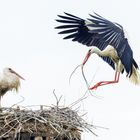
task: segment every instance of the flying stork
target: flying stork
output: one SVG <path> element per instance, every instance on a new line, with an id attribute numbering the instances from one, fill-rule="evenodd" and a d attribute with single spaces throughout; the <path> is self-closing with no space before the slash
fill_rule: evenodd
<path id="1" fill-rule="evenodd" d="M 85 45 L 89 47 L 93 46 L 89 50 L 82 64 L 83 67 L 87 61 L 91 55 L 91 54 L 95 53 L 111 66 L 115 71 L 115 75 L 114 80 L 110 81 L 101 81 L 89 88 L 90 90 L 95 89 L 97 89 L 97 87 L 109 84 L 118 83 L 119 81 L 120 73 L 126 72 L 126 76 L 131 82 L 135 84 L 139 84 L 140 82 L 140 76 L 138 70 L 138 66 L 136 62 L 133 57 L 133 53 L 131 48 L 126 37 L 125 36 L 123 28 L 120 24 L 112 22 L 99 15 L 95 13 L 94 14 L 94 15 L 89 14 L 91 18 L 89 18 L 86 20 L 83 19 L 68 13 L 63 13 L 66 15 L 58 15 L 59 19 L 55 20 L 63 24 L 55 28 L 58 29 L 62 29 L 64 30 L 58 33 L 61 34 L 69 34 L 63 39 L 72 39 L 72 41 L 76 41 Z"/>
<path id="2" fill-rule="evenodd" d="M 24 78 L 20 76 L 20 75 L 10 68 L 4 68 L 3 72 L 4 73 L 0 75 L 0 108 L 1 106 L 1 98 L 4 94 L 5 95 L 6 92 L 11 90 L 15 90 L 17 92 L 20 85 L 20 79 L 23 79 L 24 81 Z"/>

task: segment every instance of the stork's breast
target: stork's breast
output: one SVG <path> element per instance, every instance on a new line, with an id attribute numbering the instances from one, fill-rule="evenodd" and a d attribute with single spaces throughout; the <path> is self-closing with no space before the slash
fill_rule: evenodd
<path id="1" fill-rule="evenodd" d="M 14 78 L 9 79 L 8 82 L 8 86 L 10 90 L 11 90 L 15 89 L 17 92 L 19 85 L 20 87 L 20 82 L 19 78 L 14 77 Z"/>
<path id="2" fill-rule="evenodd" d="M 110 46 L 107 48 L 108 54 L 108 55 L 114 62 L 118 62 L 119 60 L 119 58 L 117 52 L 114 48 L 115 47 Z"/>

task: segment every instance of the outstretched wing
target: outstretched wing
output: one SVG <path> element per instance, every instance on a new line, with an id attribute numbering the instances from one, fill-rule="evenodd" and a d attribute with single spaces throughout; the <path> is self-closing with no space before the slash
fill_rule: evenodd
<path id="1" fill-rule="evenodd" d="M 76 41 L 85 45 L 89 46 L 93 46 L 93 39 L 94 41 L 95 45 L 98 39 L 96 39 L 96 38 L 98 34 L 99 33 L 92 33 L 88 32 L 90 31 L 86 25 L 85 20 L 70 14 L 66 13 L 65 12 L 66 16 L 57 15 L 62 19 L 58 20 L 55 20 L 62 23 L 64 24 L 64 25 L 56 27 L 56 29 L 65 29 L 62 31 L 58 33 L 61 34 L 69 34 L 63 39 L 72 39 L 72 41 Z"/>
<path id="2" fill-rule="evenodd" d="M 72 39 L 72 41 L 76 41 L 83 44 L 87 46 L 95 46 L 99 48 L 101 50 L 103 50 L 109 45 L 113 46 L 116 50 L 120 59 L 122 62 L 127 73 L 130 74 L 132 70 L 133 58 L 133 54 L 131 49 L 126 38 L 124 36 L 124 32 L 122 26 L 116 23 L 114 23 L 106 19 L 95 13 L 94 15 L 90 15 L 91 17 L 90 19 L 86 20 L 80 18 L 70 14 L 66 13 L 65 12 L 65 16 L 57 15 L 62 19 L 56 20 L 59 22 L 65 24 L 57 27 L 55 28 L 58 29 L 65 29 L 62 31 L 58 33 L 61 34 L 67 34 L 67 36 L 63 38 L 66 39 Z M 110 58 L 108 57 L 102 57 L 104 61 L 105 61 L 111 66 L 114 68 L 114 64 Z"/>
<path id="3" fill-rule="evenodd" d="M 99 39 L 98 33 L 92 33 L 88 32 L 91 30 L 87 27 L 86 22 L 88 22 L 83 19 L 73 15 L 66 13 L 65 12 L 66 16 L 58 15 L 61 19 L 57 19 L 56 21 L 57 21 L 64 24 L 65 25 L 61 25 L 57 27 L 54 28 L 58 29 L 62 29 L 64 30 L 58 33 L 61 34 L 68 34 L 62 39 L 72 39 L 72 41 L 76 41 L 83 44 L 83 45 L 90 46 L 101 46 L 100 48 L 104 49 L 107 45 L 107 44 L 103 43 L 105 44 L 101 43 L 101 41 Z M 115 69 L 114 62 L 108 57 L 100 57 L 105 61 L 114 69 Z"/>

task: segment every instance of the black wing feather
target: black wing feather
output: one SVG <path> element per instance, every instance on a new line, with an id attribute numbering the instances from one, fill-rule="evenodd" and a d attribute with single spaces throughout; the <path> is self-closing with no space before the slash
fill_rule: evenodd
<path id="1" fill-rule="evenodd" d="M 74 28 L 78 26 L 76 25 L 64 25 L 56 27 L 56 29 L 65 29 L 66 27 L 66 29 L 70 28 Z"/>
<path id="2" fill-rule="evenodd" d="M 127 40 L 124 36 L 124 32 L 122 27 L 120 24 L 116 23 L 114 23 L 106 19 L 95 13 L 94 15 L 89 14 L 91 18 L 86 20 L 83 19 L 73 15 L 66 13 L 65 12 L 65 16 L 58 15 L 60 16 L 58 17 L 62 19 L 56 20 L 59 22 L 65 24 L 57 27 L 55 28 L 60 29 L 65 29 L 61 32 L 58 33 L 63 34 L 69 34 L 63 39 L 72 39 L 72 41 L 76 41 L 83 44 L 87 46 L 95 46 L 99 48 L 101 50 L 103 50 L 109 45 L 113 46 L 117 52 L 120 59 L 128 75 L 131 76 L 132 72 L 132 65 L 133 65 L 137 68 L 139 67 L 133 58 L 133 53 L 129 45 Z M 114 62 L 108 57 L 100 57 L 105 61 L 114 69 L 115 69 Z"/>

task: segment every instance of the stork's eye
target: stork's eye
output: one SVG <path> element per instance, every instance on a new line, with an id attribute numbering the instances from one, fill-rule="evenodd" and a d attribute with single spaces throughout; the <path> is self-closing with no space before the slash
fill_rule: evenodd
<path id="1" fill-rule="evenodd" d="M 7 69 L 10 71 L 13 69 L 9 68 Z"/>
<path id="2" fill-rule="evenodd" d="M 89 49 L 89 53 L 90 53 L 92 49 Z"/>

